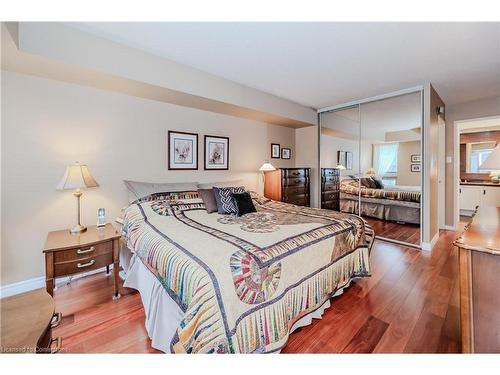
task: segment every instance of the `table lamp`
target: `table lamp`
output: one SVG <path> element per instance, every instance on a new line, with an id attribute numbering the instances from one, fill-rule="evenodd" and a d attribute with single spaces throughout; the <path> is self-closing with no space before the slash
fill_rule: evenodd
<path id="1" fill-rule="evenodd" d="M 82 193 L 81 189 L 90 188 L 99 186 L 95 179 L 91 175 L 87 165 L 80 164 L 77 162 L 73 165 L 66 166 L 66 172 L 57 186 L 57 190 L 75 190 L 74 195 L 77 199 L 77 224 L 69 231 L 73 234 L 77 234 L 85 231 L 88 229 L 80 223 L 80 199 L 83 193 Z"/>
<path id="2" fill-rule="evenodd" d="M 500 143 L 498 143 L 491 153 L 486 159 L 479 167 L 480 170 L 491 170 L 490 176 L 493 183 L 500 183 L 500 177 L 499 179 L 500 171 Z"/>

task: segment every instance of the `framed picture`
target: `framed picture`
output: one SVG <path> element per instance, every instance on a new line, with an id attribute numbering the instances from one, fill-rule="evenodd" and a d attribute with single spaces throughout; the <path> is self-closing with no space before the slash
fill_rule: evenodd
<path id="1" fill-rule="evenodd" d="M 338 151 L 337 154 L 337 163 L 343 165 L 346 169 L 347 170 L 352 170 L 353 160 L 353 153 L 348 151 Z"/>
<path id="2" fill-rule="evenodd" d="M 421 172 L 421 164 L 411 164 L 411 172 Z"/>
<path id="3" fill-rule="evenodd" d="M 280 144 L 271 143 L 271 158 L 280 158 Z"/>
<path id="4" fill-rule="evenodd" d="M 411 163 L 419 163 L 421 162 L 421 158 L 420 154 L 414 154 L 412 155 L 411 156 Z"/>
<path id="5" fill-rule="evenodd" d="M 173 131 L 168 131 L 168 170 L 194 170 L 198 169 L 198 134 Z"/>
<path id="6" fill-rule="evenodd" d="M 204 170 L 229 170 L 229 137 L 213 136 L 205 135 L 204 140 L 205 145 L 204 164 Z"/>
<path id="7" fill-rule="evenodd" d="M 291 149 L 289 148 L 282 148 L 281 151 L 281 158 L 284 159 L 291 159 Z"/>

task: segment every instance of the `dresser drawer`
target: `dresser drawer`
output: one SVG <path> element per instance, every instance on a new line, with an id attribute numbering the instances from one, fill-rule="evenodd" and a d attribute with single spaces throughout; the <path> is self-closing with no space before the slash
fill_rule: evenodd
<path id="1" fill-rule="evenodd" d="M 323 169 L 323 174 L 326 176 L 337 176 L 339 175 L 338 170 L 334 169 Z"/>
<path id="2" fill-rule="evenodd" d="M 333 191 L 335 192 L 323 192 L 322 195 L 322 200 L 325 201 L 329 201 L 338 200 L 339 198 L 340 193 L 337 191 L 338 192 Z"/>
<path id="3" fill-rule="evenodd" d="M 58 277 L 63 276 L 84 272 L 104 267 L 113 263 L 113 256 L 112 251 L 98 256 L 94 256 L 72 261 L 68 261 L 61 263 L 54 263 L 54 277 Z"/>
<path id="4" fill-rule="evenodd" d="M 327 176 L 323 176 L 322 181 L 327 184 L 337 184 L 339 181 L 338 177 L 333 175 L 325 175 Z"/>
<path id="5" fill-rule="evenodd" d="M 309 184 L 309 179 L 304 177 L 300 178 L 293 178 L 283 179 L 282 184 L 283 188 L 293 186 L 304 186 Z"/>
<path id="6" fill-rule="evenodd" d="M 282 193 L 283 197 L 292 197 L 298 195 L 304 195 L 308 193 L 308 189 L 309 185 L 299 185 L 295 186 L 288 186 L 283 188 L 283 192 Z"/>
<path id="7" fill-rule="evenodd" d="M 286 169 L 282 170 L 282 177 L 285 178 L 305 177 L 308 177 L 308 174 L 309 170 L 307 169 L 302 168 L 298 168 L 296 169 Z"/>
<path id="8" fill-rule="evenodd" d="M 334 183 L 330 184 L 323 184 L 322 187 L 322 192 L 339 192 L 339 185 L 337 184 L 333 184 Z"/>
<path id="9" fill-rule="evenodd" d="M 81 247 L 62 251 L 58 251 L 54 253 L 54 262 L 57 263 L 83 259 L 91 257 L 99 256 L 107 253 L 111 253 L 113 248 L 113 243 L 114 242 L 110 241 L 105 242 L 89 246 Z"/>

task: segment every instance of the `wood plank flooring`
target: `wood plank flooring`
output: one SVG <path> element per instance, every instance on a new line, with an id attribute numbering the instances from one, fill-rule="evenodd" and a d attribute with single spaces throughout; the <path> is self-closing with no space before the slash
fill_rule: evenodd
<path id="1" fill-rule="evenodd" d="M 368 217 L 362 217 L 371 225 L 374 230 L 376 235 L 412 244 L 419 245 L 420 243 L 420 225 L 414 224 L 400 224 L 396 222 L 381 220 L 376 218 Z"/>
<path id="2" fill-rule="evenodd" d="M 303 327 L 291 334 L 283 353 L 458 353 L 460 346 L 459 331 L 458 268 L 457 249 L 451 245 L 457 232 L 442 231 L 438 242 L 431 253 L 376 240 L 371 256 L 372 276 L 355 282 L 340 296 L 332 300 L 332 306 L 326 310 L 321 320 L 314 320 L 311 325 Z M 64 313 L 61 325 L 54 330 L 54 336 L 62 335 L 65 352 L 74 353 L 118 353 L 155 353 L 144 327 L 144 312 L 139 293 L 121 288 L 122 298 L 115 301 L 111 300 L 112 288 L 112 278 L 102 273 L 72 281 L 71 285 L 63 285 L 55 291 L 56 310 Z"/>

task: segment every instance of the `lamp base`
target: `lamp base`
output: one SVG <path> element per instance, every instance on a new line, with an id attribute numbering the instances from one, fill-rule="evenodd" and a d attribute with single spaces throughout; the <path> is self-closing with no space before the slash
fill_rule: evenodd
<path id="1" fill-rule="evenodd" d="M 74 227 L 70 229 L 70 233 L 72 234 L 76 234 L 84 232 L 87 230 L 87 227 L 86 227 L 82 225 L 78 224 L 74 226 Z"/>

